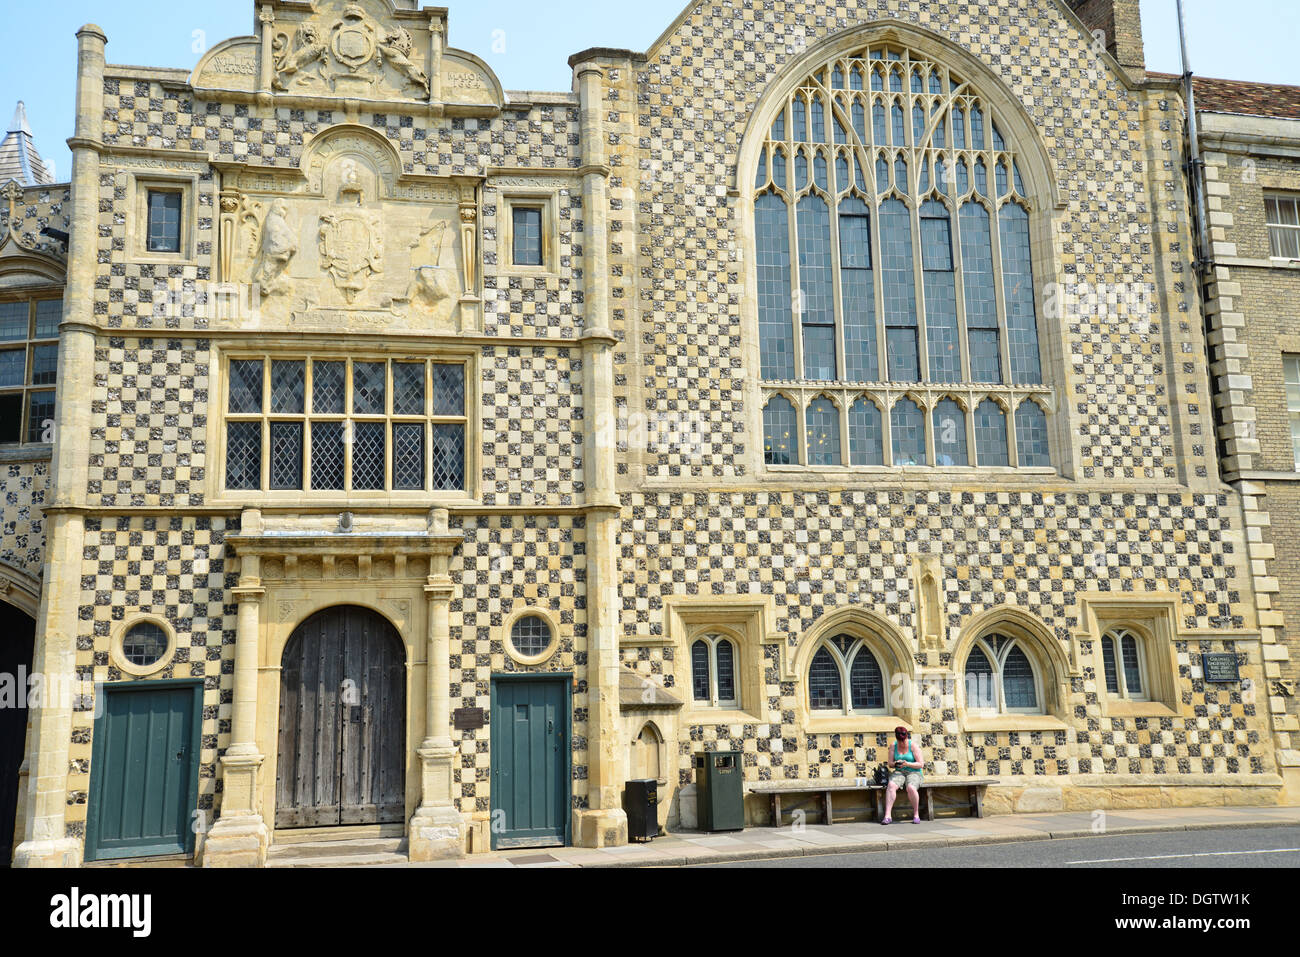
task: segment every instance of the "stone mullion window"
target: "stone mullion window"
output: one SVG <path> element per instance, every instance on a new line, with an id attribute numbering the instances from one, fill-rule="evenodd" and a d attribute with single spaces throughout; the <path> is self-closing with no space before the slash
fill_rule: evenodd
<path id="1" fill-rule="evenodd" d="M 420 359 L 311 356 L 230 357 L 226 380 L 232 383 L 224 418 L 226 489 L 237 492 L 260 491 L 329 494 L 464 491 L 468 483 L 467 367 L 463 362 Z M 287 407 L 277 399 L 276 366 L 291 372 L 292 366 L 301 366 L 301 386 Z M 235 365 L 260 363 L 260 396 L 250 397 L 242 374 L 236 384 Z M 434 474 L 435 446 L 440 436 L 447 451 L 440 482 Z M 256 467 L 257 487 L 244 478 L 254 446 L 259 457 Z M 382 401 L 374 394 L 382 387 Z"/>
<path id="2" fill-rule="evenodd" d="M 790 368 L 801 382 L 830 372 L 825 334 L 807 331 L 825 318 L 825 299 L 834 299 L 834 369 L 840 382 L 863 381 L 863 360 L 872 361 L 890 400 L 909 390 L 923 397 L 927 436 L 922 448 L 931 463 L 937 451 L 930 418 L 938 386 L 963 397 L 972 462 L 976 461 L 974 409 L 995 395 L 1004 412 L 1008 467 L 1019 466 L 1016 411 L 1031 394 L 1043 409 L 1051 409 L 1042 379 L 1025 191 L 1014 156 L 986 99 L 941 64 L 885 44 L 831 60 L 807 78 L 786 99 L 764 145 L 755 190 L 756 202 L 773 193 L 784 201 L 789 287 L 797 304 L 788 317 L 789 364 L 764 362 L 765 371 Z M 775 282 L 771 267 L 785 252 L 771 247 L 772 201 L 759 208 L 761 293 Z M 821 250 L 801 249 L 800 240 L 822 242 L 821 209 L 806 197 L 824 198 L 829 225 L 831 286 L 800 273 L 817 261 L 819 275 L 827 270 Z M 852 461 L 852 395 L 837 393 L 842 461 Z M 795 418 L 801 461 L 808 462 L 807 409 L 814 396 L 799 388 Z M 892 401 L 882 407 L 883 457 L 892 464 Z M 760 330 L 760 353 L 767 356 L 784 352 L 781 342 L 771 354 L 772 309 Z M 861 330 L 868 321 L 875 327 L 874 352 Z M 1030 467 L 1044 467 L 1040 444 L 1035 446 Z M 812 365 L 804 345 L 814 342 L 818 361 Z M 976 322 L 976 290 L 983 304 Z M 974 216 L 966 204 L 978 204 L 981 214 Z M 859 251 L 865 234 L 871 250 Z"/>
<path id="3" fill-rule="evenodd" d="M 62 300 L 57 298 L 25 298 L 0 302 L 0 445 L 50 444 L 46 422 L 53 423 L 57 372 L 59 324 L 62 317 Z"/>

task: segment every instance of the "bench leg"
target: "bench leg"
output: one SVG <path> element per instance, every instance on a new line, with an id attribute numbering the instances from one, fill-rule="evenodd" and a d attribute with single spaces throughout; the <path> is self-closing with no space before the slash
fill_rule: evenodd
<path id="1" fill-rule="evenodd" d="M 832 792 L 827 791 L 823 793 L 824 808 L 825 824 L 829 825 L 833 823 L 832 796 Z"/>
<path id="2" fill-rule="evenodd" d="M 981 818 L 985 815 L 983 813 L 981 787 L 972 785 L 969 789 L 970 793 L 970 805 L 972 815 L 977 818 Z"/>
<path id="3" fill-rule="evenodd" d="M 924 808 L 923 820 L 933 822 L 934 820 L 933 793 L 932 789 L 926 788 L 921 790 L 921 802 Z"/>
<path id="4" fill-rule="evenodd" d="M 774 792 L 772 796 L 775 825 L 778 829 L 782 826 L 781 797 L 780 793 Z"/>

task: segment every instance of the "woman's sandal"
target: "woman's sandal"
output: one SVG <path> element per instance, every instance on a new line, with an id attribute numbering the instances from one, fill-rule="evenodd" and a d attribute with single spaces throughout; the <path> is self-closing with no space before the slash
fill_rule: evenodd
<path id="1" fill-rule="evenodd" d="M 919 816 L 914 816 L 912 823 L 917 824 L 923 823 L 922 822 Z"/>
<path id="2" fill-rule="evenodd" d="M 892 818 L 887 817 L 881 822 L 882 826 L 891 824 L 893 823 Z"/>

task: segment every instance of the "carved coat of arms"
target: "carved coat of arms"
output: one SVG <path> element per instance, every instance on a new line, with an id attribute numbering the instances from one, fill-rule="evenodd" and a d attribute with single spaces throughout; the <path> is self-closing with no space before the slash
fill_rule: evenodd
<path id="1" fill-rule="evenodd" d="M 370 276 L 383 273 L 383 237 L 378 215 L 367 211 L 326 212 L 320 219 L 319 248 L 322 266 L 331 276 L 349 304 L 353 303 L 357 295 L 368 287 Z"/>

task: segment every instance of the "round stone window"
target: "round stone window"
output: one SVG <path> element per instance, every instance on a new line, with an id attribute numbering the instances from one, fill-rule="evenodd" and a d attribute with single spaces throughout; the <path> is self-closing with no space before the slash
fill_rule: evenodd
<path id="1" fill-rule="evenodd" d="M 167 656 L 169 645 L 168 634 L 158 625 L 151 622 L 141 622 L 131 627 L 122 638 L 121 655 L 125 662 L 138 669 L 150 669 L 158 665 Z"/>
<path id="2" fill-rule="evenodd" d="M 536 615 L 525 615 L 514 622 L 510 638 L 515 654 L 519 659 L 536 660 L 545 657 L 553 642 L 554 635 L 550 623 L 543 617 Z"/>

